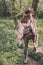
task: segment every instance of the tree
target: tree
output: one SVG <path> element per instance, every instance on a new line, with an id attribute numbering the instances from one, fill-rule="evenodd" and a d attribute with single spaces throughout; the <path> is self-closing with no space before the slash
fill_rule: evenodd
<path id="1" fill-rule="evenodd" d="M 18 24 L 17 19 L 15 15 L 16 15 L 16 11 L 14 3 L 15 3 L 15 0 L 12 0 L 12 14 L 15 26 L 16 29 L 18 29 Z"/>
<path id="2" fill-rule="evenodd" d="M 34 18 L 36 16 L 38 4 L 39 2 L 39 0 L 33 0 L 32 5 L 32 6 L 34 13 Z"/>

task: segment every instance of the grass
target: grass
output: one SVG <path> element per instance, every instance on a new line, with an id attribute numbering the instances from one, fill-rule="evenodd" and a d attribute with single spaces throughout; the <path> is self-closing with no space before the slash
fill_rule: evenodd
<path id="1" fill-rule="evenodd" d="M 24 58 L 23 51 L 23 43 L 20 49 L 19 44 L 17 37 L 16 30 L 14 28 L 14 24 L 13 20 L 9 19 L 0 19 L 0 65 L 24 65 L 22 64 L 23 62 L 23 56 Z M 37 19 L 38 23 L 37 21 L 37 26 L 39 29 L 38 31 L 39 35 L 39 45 L 42 45 L 43 41 L 43 23 L 43 19 L 39 19 L 41 20 Z M 42 28 L 42 30 L 40 29 L 41 28 Z M 43 62 L 42 60 L 41 63 Z"/>

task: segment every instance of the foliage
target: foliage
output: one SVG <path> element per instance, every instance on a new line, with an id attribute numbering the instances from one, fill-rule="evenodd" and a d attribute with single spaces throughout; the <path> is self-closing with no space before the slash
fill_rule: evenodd
<path id="1" fill-rule="evenodd" d="M 6 16 L 7 14 L 7 8 L 5 0 L 0 0 L 0 16 Z"/>
<path id="2" fill-rule="evenodd" d="M 29 0 L 16 0 L 14 4 L 15 4 L 16 12 L 18 12 L 16 16 L 18 17 L 22 15 L 24 12 L 25 8 L 30 7 L 31 7 L 32 0 L 31 1 Z"/>
<path id="3" fill-rule="evenodd" d="M 27 7 L 31 7 L 32 3 L 33 0 L 15 0 L 14 6 L 15 6 L 16 11 L 16 15 L 17 17 L 22 15 L 22 13 L 23 13 L 25 8 Z M 10 13 L 12 13 L 12 0 L 0 0 L 0 16 L 7 16 L 8 15 L 9 17 Z M 39 2 L 37 10 L 37 16 L 42 18 L 43 16 L 43 0 L 39 0 Z M 40 7 L 40 5 L 41 5 L 41 6 Z"/>
<path id="4" fill-rule="evenodd" d="M 38 8 L 37 11 L 37 15 L 39 18 L 43 18 L 43 0 L 39 0 Z"/>

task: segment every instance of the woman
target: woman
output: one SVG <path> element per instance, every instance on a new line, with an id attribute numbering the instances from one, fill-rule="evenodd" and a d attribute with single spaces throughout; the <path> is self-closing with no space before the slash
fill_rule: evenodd
<path id="1" fill-rule="evenodd" d="M 36 52 L 36 48 L 38 44 L 38 35 L 36 25 L 35 21 L 32 15 L 32 9 L 30 8 L 26 8 L 24 12 L 23 16 L 21 20 L 21 23 L 18 30 L 18 38 L 21 43 L 22 39 L 23 39 L 25 44 L 24 51 L 24 63 L 27 63 L 27 59 L 28 61 L 27 57 L 28 45 L 29 40 L 33 39 L 31 40 L 33 40 L 34 49 Z"/>

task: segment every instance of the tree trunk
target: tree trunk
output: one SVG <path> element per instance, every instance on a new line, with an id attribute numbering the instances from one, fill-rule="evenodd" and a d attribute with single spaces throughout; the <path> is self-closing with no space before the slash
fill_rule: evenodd
<path id="1" fill-rule="evenodd" d="M 38 4 L 39 2 L 39 0 L 33 0 L 32 5 L 32 6 L 34 13 L 34 18 L 36 16 Z"/>
<path id="2" fill-rule="evenodd" d="M 15 15 L 16 15 L 16 10 L 14 5 L 15 1 L 16 0 L 12 0 L 12 14 L 15 26 L 16 29 L 18 29 L 18 24 L 17 19 Z"/>

